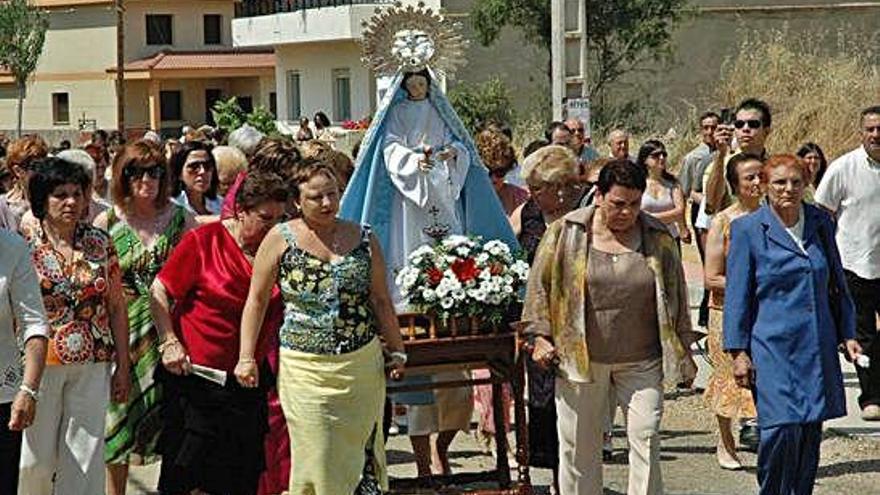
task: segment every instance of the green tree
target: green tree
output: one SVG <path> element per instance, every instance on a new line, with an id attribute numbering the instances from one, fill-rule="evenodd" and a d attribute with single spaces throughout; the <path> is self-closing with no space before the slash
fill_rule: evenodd
<path id="1" fill-rule="evenodd" d="M 35 71 L 44 45 L 46 33 L 49 24 L 48 17 L 46 13 L 28 4 L 27 0 L 8 0 L 0 4 L 0 65 L 10 72 L 14 79 L 18 90 L 16 134 L 21 137 L 23 103 L 28 79 Z"/>
<path id="2" fill-rule="evenodd" d="M 481 123 L 489 119 L 494 119 L 501 122 L 511 122 L 513 116 L 511 108 L 510 94 L 504 83 L 497 77 L 481 83 L 472 84 L 466 83 L 458 84 L 448 92 L 449 101 L 470 133 L 475 134 Z"/>
<path id="3" fill-rule="evenodd" d="M 588 54 L 588 92 L 597 111 L 604 111 L 608 103 L 609 87 L 629 74 L 657 68 L 656 62 L 668 62 L 671 58 L 671 37 L 687 11 L 688 0 L 583 0 L 586 4 L 586 26 Z M 472 11 L 471 20 L 481 43 L 488 47 L 497 40 L 503 27 L 508 26 L 521 30 L 527 41 L 546 49 L 549 54 L 551 47 L 551 2 L 547 0 L 477 0 Z"/>

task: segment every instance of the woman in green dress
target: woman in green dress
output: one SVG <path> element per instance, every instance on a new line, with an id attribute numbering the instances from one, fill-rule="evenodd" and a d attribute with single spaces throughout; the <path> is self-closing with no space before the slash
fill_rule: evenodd
<path id="1" fill-rule="evenodd" d="M 156 444 L 161 427 L 159 412 L 160 390 L 153 382 L 153 372 L 160 361 L 162 349 L 149 309 L 149 290 L 154 277 L 184 232 L 196 225 L 193 217 L 183 208 L 172 204 L 169 199 L 167 163 L 161 148 L 147 141 L 138 141 L 125 147 L 114 159 L 111 195 L 115 206 L 95 219 L 95 225 L 108 231 L 118 253 L 127 301 L 130 332 L 129 339 L 132 386 L 127 403 L 111 405 L 107 413 L 106 430 L 107 495 L 121 495 L 125 493 L 129 463 L 145 464 L 156 461 Z"/>

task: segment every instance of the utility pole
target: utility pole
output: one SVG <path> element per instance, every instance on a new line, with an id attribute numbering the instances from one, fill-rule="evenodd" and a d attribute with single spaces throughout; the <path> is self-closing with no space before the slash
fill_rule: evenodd
<path id="1" fill-rule="evenodd" d="M 125 60 L 124 43 L 125 39 L 124 34 L 124 0 L 115 0 L 115 6 L 117 18 L 116 25 L 116 48 L 117 52 L 116 65 L 116 85 L 117 107 L 117 128 L 124 136 L 125 128 L 125 96 L 124 65 Z"/>
<path id="2" fill-rule="evenodd" d="M 587 66 L 588 47 L 587 42 L 587 9 L 589 8 L 587 0 L 572 2 L 561 0 L 551 0 L 551 32 L 552 98 L 554 120 L 564 119 L 565 103 L 568 99 L 588 97 L 589 93 Z"/>

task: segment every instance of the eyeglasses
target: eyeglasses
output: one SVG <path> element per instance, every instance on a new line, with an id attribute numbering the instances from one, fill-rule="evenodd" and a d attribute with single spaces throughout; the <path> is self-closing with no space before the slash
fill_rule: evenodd
<path id="1" fill-rule="evenodd" d="M 656 159 L 662 158 L 666 158 L 668 157 L 668 153 L 667 152 L 662 150 L 658 150 L 649 154 L 650 157 Z"/>
<path id="2" fill-rule="evenodd" d="M 206 171 L 213 170 L 213 164 L 208 161 L 192 161 L 185 164 L 187 171 L 194 173 L 198 172 L 201 167 Z"/>
<path id="3" fill-rule="evenodd" d="M 568 128 L 571 133 L 585 134 L 585 128 L 583 127 L 570 128 L 572 127 Z"/>
<path id="4" fill-rule="evenodd" d="M 160 165 L 155 165 L 148 167 L 141 167 L 130 165 L 123 168 L 123 175 L 128 181 L 143 179 L 145 176 L 151 179 L 158 179 L 165 175 L 165 168 Z"/>
<path id="5" fill-rule="evenodd" d="M 758 129 L 762 127 L 762 121 L 758 119 L 740 120 L 738 119 L 733 122 L 733 126 L 737 129 L 741 129 L 747 125 L 750 129 Z"/>

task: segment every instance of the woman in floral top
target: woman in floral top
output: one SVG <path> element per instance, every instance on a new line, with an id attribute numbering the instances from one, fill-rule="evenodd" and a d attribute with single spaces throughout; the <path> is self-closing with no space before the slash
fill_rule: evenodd
<path id="1" fill-rule="evenodd" d="M 88 200 L 85 194 L 91 180 L 81 166 L 55 158 L 47 158 L 36 165 L 27 186 L 32 212 L 39 222 L 24 232 L 32 248 L 32 256 L 50 325 L 50 337 L 46 368 L 41 387 L 41 402 L 32 427 L 25 431 L 21 460 L 20 489 L 23 493 L 54 493 L 64 493 L 103 493 L 105 481 L 103 457 L 104 414 L 109 400 L 122 403 L 127 399 L 129 387 L 128 322 L 117 255 L 107 233 L 80 221 Z"/>
<path id="2" fill-rule="evenodd" d="M 277 226 L 266 236 L 257 253 L 248 297 L 242 317 L 240 354 L 234 373 L 239 383 L 246 388 L 257 387 L 256 344 L 274 283 L 279 283 L 284 304 L 284 318 L 280 333 L 280 363 L 278 389 L 290 436 L 293 464 L 288 491 L 293 495 L 346 495 L 387 489 L 381 421 L 385 396 L 381 335 L 392 358 L 393 377 L 400 377 L 406 358 L 385 278 L 385 268 L 378 242 L 367 228 L 337 219 L 340 191 L 332 168 L 322 162 L 305 162 L 294 172 L 294 199 L 302 217 Z"/>

